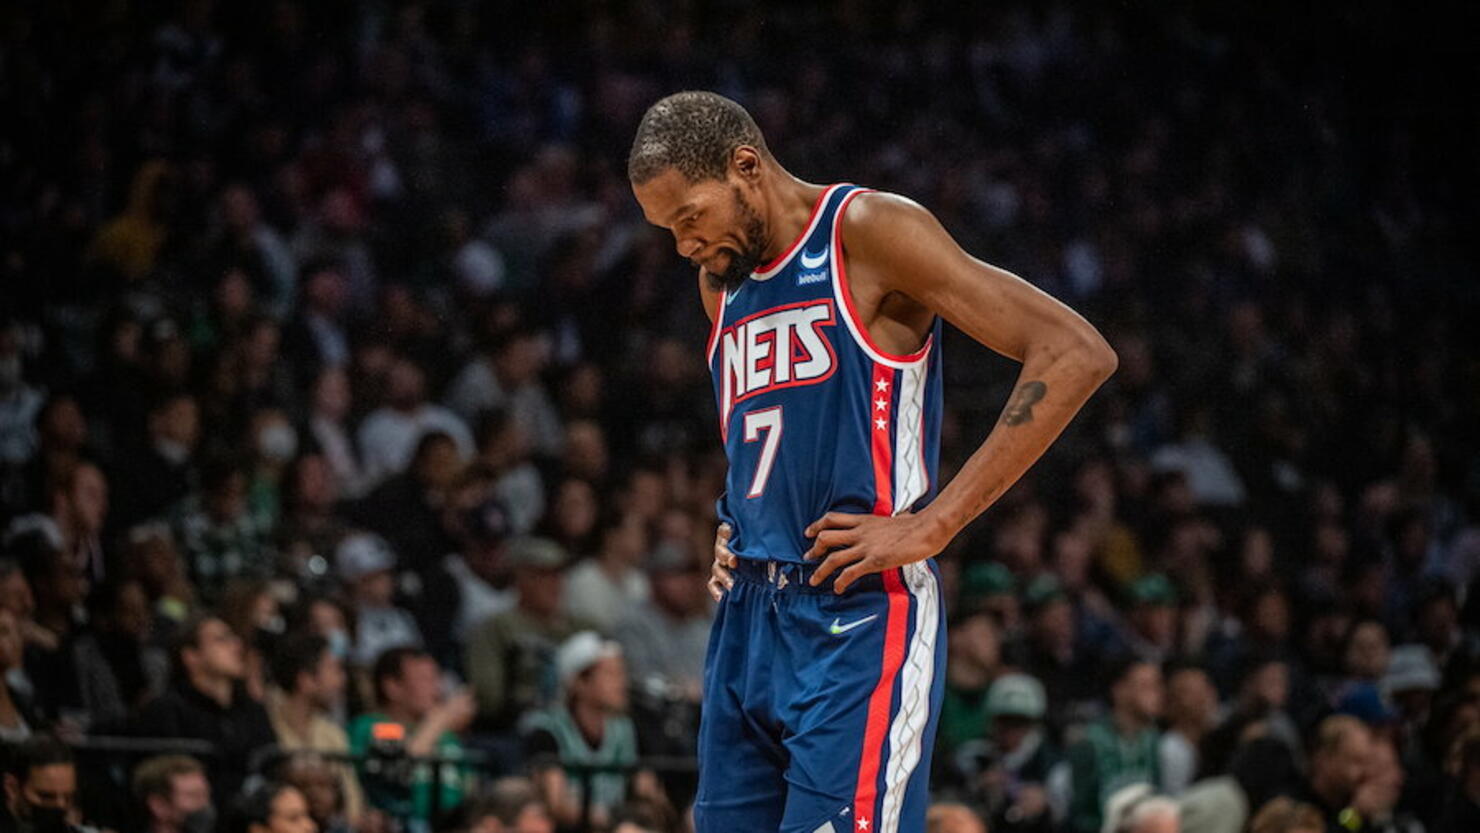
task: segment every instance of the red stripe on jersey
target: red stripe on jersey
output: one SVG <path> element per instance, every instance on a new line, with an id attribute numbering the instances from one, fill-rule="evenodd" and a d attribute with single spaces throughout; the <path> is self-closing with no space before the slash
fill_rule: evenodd
<path id="1" fill-rule="evenodd" d="M 854 817 L 857 830 L 874 830 L 876 804 L 878 793 L 877 782 L 882 760 L 883 745 L 889 731 L 894 682 L 905 657 L 907 624 L 910 596 L 902 581 L 900 568 L 892 568 L 881 573 L 887 595 L 888 609 L 880 678 L 870 696 L 864 740 L 855 793 Z"/>
<path id="2" fill-rule="evenodd" d="M 895 375 L 893 369 L 875 362 L 870 394 L 870 414 L 871 452 L 876 491 L 876 498 L 872 514 L 888 516 L 893 514 L 893 467 L 891 437 L 892 431 L 891 413 L 895 394 Z M 884 403 L 883 408 L 878 407 L 880 402 Z"/>

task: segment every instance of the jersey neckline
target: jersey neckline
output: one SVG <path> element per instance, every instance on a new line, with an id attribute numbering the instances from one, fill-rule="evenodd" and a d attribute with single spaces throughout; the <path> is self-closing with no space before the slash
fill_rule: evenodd
<path id="1" fill-rule="evenodd" d="M 814 232 L 821 218 L 824 207 L 833 193 L 845 184 L 837 183 L 826 187 L 816 199 L 807 223 L 802 231 L 783 253 L 766 265 L 752 272 L 750 279 L 765 281 L 772 277 L 790 262 L 805 242 Z"/>

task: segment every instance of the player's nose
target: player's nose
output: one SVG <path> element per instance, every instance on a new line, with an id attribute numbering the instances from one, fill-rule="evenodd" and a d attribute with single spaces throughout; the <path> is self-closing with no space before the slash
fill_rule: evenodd
<path id="1" fill-rule="evenodd" d="M 676 246 L 677 253 L 682 257 L 689 260 L 703 248 L 703 242 L 693 238 L 677 239 Z"/>

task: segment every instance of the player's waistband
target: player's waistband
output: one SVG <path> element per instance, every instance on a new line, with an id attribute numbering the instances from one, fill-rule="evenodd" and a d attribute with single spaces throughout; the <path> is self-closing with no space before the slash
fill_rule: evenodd
<path id="1" fill-rule="evenodd" d="M 809 582 L 813 574 L 821 564 L 821 560 L 806 562 L 782 561 L 739 557 L 731 575 L 738 581 L 768 586 L 782 592 L 818 593 L 833 594 L 833 581 L 841 568 L 815 586 Z M 847 589 L 846 593 L 880 591 L 885 588 L 880 574 L 870 574 L 854 581 Z"/>

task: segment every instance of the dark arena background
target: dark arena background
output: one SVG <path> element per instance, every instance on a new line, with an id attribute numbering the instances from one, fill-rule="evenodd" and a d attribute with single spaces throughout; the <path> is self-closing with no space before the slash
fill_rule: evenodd
<path id="1" fill-rule="evenodd" d="M 0 731 L 5 758 L 3 829 L 29 833 L 374 833 L 596 831 L 671 833 L 690 830 L 699 696 L 712 603 L 706 590 L 725 466 L 703 354 L 708 324 L 671 233 L 646 224 L 627 181 L 626 156 L 643 110 L 671 91 L 711 89 L 745 104 L 788 169 L 811 182 L 856 182 L 916 198 L 974 255 L 1019 275 L 1082 313 L 1114 346 L 1120 366 L 1040 462 L 940 556 L 951 644 L 931 778 L 930 830 L 972 833 L 1480 832 L 1480 316 L 1476 16 L 1471 3 L 457 2 L 8 0 L 0 8 Z M 952 474 L 993 428 L 1018 366 L 947 328 L 942 474 Z"/>

